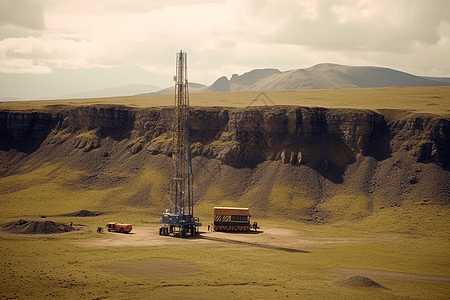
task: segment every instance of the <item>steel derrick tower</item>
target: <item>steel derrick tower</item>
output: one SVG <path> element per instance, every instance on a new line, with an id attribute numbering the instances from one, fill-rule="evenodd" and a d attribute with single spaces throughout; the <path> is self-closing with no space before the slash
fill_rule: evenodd
<path id="1" fill-rule="evenodd" d="M 160 222 L 161 226 L 159 230 L 159 235 L 168 235 L 172 233 L 180 237 L 185 237 L 189 232 L 193 237 L 197 232 L 197 228 L 200 226 L 199 219 L 194 217 L 193 212 L 193 182 L 191 158 L 190 147 L 189 124 L 189 99 L 187 73 L 187 53 L 180 51 L 176 57 L 176 75 L 174 76 L 175 86 L 174 113 L 173 144 L 170 186 L 170 210 L 163 214 Z"/>
<path id="2" fill-rule="evenodd" d="M 174 78 L 175 84 L 175 97 L 174 102 L 175 114 L 175 118 L 173 134 L 172 173 L 171 184 L 171 212 L 178 214 L 182 214 L 193 215 L 193 205 L 192 172 L 189 135 L 189 101 L 187 71 L 187 53 L 181 51 L 177 53 L 176 62 L 176 74 Z"/>

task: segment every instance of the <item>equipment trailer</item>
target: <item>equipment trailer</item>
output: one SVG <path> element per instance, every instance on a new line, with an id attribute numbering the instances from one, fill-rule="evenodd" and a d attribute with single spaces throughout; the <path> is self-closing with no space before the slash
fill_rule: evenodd
<path id="1" fill-rule="evenodd" d="M 252 225 L 250 220 L 251 216 L 248 208 L 222 207 L 214 207 L 214 231 L 226 231 L 249 232 L 252 228 L 255 232 L 259 228 L 257 222 L 253 222 Z"/>
<path id="2" fill-rule="evenodd" d="M 175 86 L 175 101 L 174 105 L 175 115 L 173 134 L 172 169 L 172 175 L 170 185 L 170 210 L 163 214 L 160 222 L 159 235 L 167 235 L 171 234 L 184 238 L 189 234 L 192 236 L 196 235 L 201 224 L 198 218 L 194 217 L 193 210 L 193 186 L 189 126 L 189 102 L 187 72 L 187 53 L 180 51 L 176 57 L 176 76 L 174 76 Z"/>

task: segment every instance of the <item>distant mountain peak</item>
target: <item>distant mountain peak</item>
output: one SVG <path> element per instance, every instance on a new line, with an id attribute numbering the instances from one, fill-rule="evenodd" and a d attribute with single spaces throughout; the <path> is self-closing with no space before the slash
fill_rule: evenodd
<path id="1" fill-rule="evenodd" d="M 367 88 L 401 86 L 449 86 L 450 78 L 441 78 L 423 77 L 417 76 L 400 71 L 384 67 L 366 66 L 351 66 L 332 63 L 320 63 L 308 68 L 292 70 L 283 72 L 276 69 L 256 69 L 245 73 L 241 75 L 233 74 L 229 81 L 224 75 L 218 79 L 209 87 L 203 90 L 208 92 L 243 91 L 293 90 L 298 89 L 321 89 L 344 88 Z"/>
<path id="2" fill-rule="evenodd" d="M 234 74 L 229 82 L 233 83 L 245 85 L 250 85 L 254 84 L 259 80 L 273 74 L 282 74 L 280 73 L 282 72 L 277 69 L 255 69 L 253 70 L 245 73 L 241 75 Z"/>
<path id="3" fill-rule="evenodd" d="M 208 92 L 219 92 L 230 91 L 230 88 L 231 84 L 227 77 L 225 76 L 223 76 L 219 78 L 209 87 Z"/>
<path id="4" fill-rule="evenodd" d="M 349 66 L 339 64 L 331 63 L 320 63 L 308 68 L 305 69 L 308 70 L 326 70 L 330 68 L 344 67 L 348 67 Z"/>
<path id="5" fill-rule="evenodd" d="M 207 92 L 218 92 L 229 91 L 234 88 L 231 86 L 233 85 L 237 86 L 236 90 L 243 89 L 240 87 L 245 86 L 249 87 L 255 84 L 262 79 L 266 78 L 274 74 L 281 74 L 281 70 L 268 68 L 266 69 L 255 69 L 251 71 L 245 73 L 241 75 L 233 74 L 230 80 L 225 76 L 219 78 L 208 88 Z"/>

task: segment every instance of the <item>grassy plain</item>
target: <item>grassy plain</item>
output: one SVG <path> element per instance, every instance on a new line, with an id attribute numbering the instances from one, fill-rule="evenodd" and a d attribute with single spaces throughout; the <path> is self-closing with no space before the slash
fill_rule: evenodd
<path id="1" fill-rule="evenodd" d="M 64 299 L 153 299 L 182 296 L 186 299 L 277 299 L 288 298 L 300 299 L 449 299 L 449 283 L 430 282 L 423 280 L 394 279 L 387 276 L 374 275 L 369 277 L 389 290 L 364 287 L 337 287 L 332 282 L 345 276 L 332 270 L 343 268 L 419 274 L 450 277 L 448 256 L 449 242 L 443 233 L 422 235 L 417 233 L 400 233 L 394 228 L 378 229 L 374 232 L 354 229 L 360 226 L 364 228 L 370 227 L 370 221 L 350 224 L 346 223 L 322 226 L 309 226 L 293 222 L 286 225 L 314 236 L 348 236 L 381 237 L 385 239 L 377 242 L 351 243 L 339 242 L 304 248 L 307 253 L 289 252 L 272 249 L 262 249 L 250 246 L 221 243 L 210 245 L 138 247 L 85 247 L 76 245 L 77 241 L 87 239 L 103 239 L 107 235 L 97 235 L 92 228 L 78 233 L 43 236 L 18 236 L 2 235 L 0 244 L 2 272 L 0 276 L 2 298 L 35 299 L 49 297 Z M 110 215 L 106 217 L 74 219 L 86 225 L 103 223 L 120 216 Z M 156 270 L 139 271 L 139 266 L 151 268 L 159 261 L 166 261 L 170 271 Z M 260 220 L 260 225 L 285 226 L 273 220 Z M 446 217 L 441 219 L 437 229 L 443 229 L 450 219 Z M 149 219 L 146 226 L 156 226 L 156 220 Z M 142 216 L 135 216 L 137 223 L 142 223 Z M 69 221 L 63 218 L 51 218 L 57 221 Z M 396 219 L 390 219 L 392 225 Z"/>
<path id="2" fill-rule="evenodd" d="M 69 170 L 63 166 L 46 164 L 33 171 L 0 179 L 2 210 L 0 214 L 0 224 L 19 219 L 41 220 L 40 215 L 48 216 L 45 220 L 82 225 L 84 229 L 73 233 L 46 235 L 22 235 L 0 234 L 0 298 L 34 299 L 51 297 L 62 299 L 149 299 L 182 297 L 188 299 L 333 299 L 448 299 L 450 292 L 450 240 L 448 234 L 450 213 L 447 207 L 411 204 L 387 209 L 377 209 L 370 214 L 365 209 L 365 199 L 352 199 L 362 205 L 349 206 L 346 197 L 332 199 L 326 207 L 337 221 L 327 225 L 307 225 L 294 221 L 273 218 L 263 219 L 253 216 L 262 228 L 284 228 L 298 231 L 309 237 L 330 238 L 328 243 L 306 245 L 301 249 L 306 252 L 294 252 L 229 243 L 196 244 L 177 246 L 159 246 L 87 247 L 79 245 L 78 241 L 107 238 L 108 234 L 98 235 L 94 229 L 114 219 L 129 222 L 136 226 L 151 227 L 157 230 L 158 220 L 150 208 L 128 206 L 117 201 L 105 205 L 105 200 L 113 193 L 118 193 L 118 189 L 74 190 L 70 182 L 83 175 L 81 171 Z M 425 280 L 395 278 L 375 273 L 369 277 L 389 289 L 362 287 L 340 287 L 331 283 L 344 277 L 339 269 L 351 270 L 356 276 L 359 270 L 377 271 L 446 277 L 447 282 L 432 282 Z M 139 188 L 139 182 L 151 180 L 156 185 L 161 184 L 161 178 L 153 177 L 153 170 L 146 167 L 126 190 Z M 104 211 L 108 207 L 108 214 L 92 217 L 66 217 L 57 215 L 84 209 Z M 209 197 L 227 206 L 230 200 L 223 197 L 221 187 L 211 188 Z M 204 207 L 199 207 L 200 218 L 206 224 L 212 221 L 211 213 Z M 283 186 L 275 185 L 273 193 L 285 193 Z M 355 238 L 370 238 L 372 241 L 350 242 Z M 343 210 L 347 210 L 346 218 L 341 216 Z"/>
<path id="3" fill-rule="evenodd" d="M 398 109 L 424 113 L 432 113 L 445 116 L 450 115 L 450 87 L 392 87 L 390 88 L 372 88 L 313 90 L 269 91 L 262 95 L 258 92 L 197 93 L 190 94 L 190 105 L 196 107 L 239 107 L 273 105 L 285 105 L 315 107 L 368 109 L 374 110 L 381 109 Z M 139 95 L 137 96 L 113 97 L 86 99 L 60 100 L 9 102 L 0 102 L 0 110 L 29 110 L 56 109 L 49 106 L 64 105 L 72 106 L 106 104 L 123 105 L 140 108 L 151 107 L 162 107 L 173 106 L 174 95 Z"/>

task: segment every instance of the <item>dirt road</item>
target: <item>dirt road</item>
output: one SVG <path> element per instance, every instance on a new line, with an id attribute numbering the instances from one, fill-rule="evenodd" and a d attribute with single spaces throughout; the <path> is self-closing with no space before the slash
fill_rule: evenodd
<path id="1" fill-rule="evenodd" d="M 245 245 L 251 247 L 256 247 L 281 250 L 293 252 L 307 252 L 309 248 L 320 244 L 339 243 L 362 243 L 387 241 L 393 239 L 388 237 L 384 238 L 346 238 L 324 237 L 313 237 L 301 231 L 277 228 L 266 228 L 262 231 L 243 233 L 233 233 L 206 231 L 201 231 L 198 237 L 181 238 L 170 236 L 160 236 L 158 232 L 158 227 L 143 227 L 135 226 L 131 234 L 123 234 L 110 232 L 106 232 L 107 238 L 84 240 L 75 242 L 77 245 L 89 247 L 145 247 L 158 246 L 181 245 L 201 245 L 219 243 L 230 243 L 240 245 Z"/>

